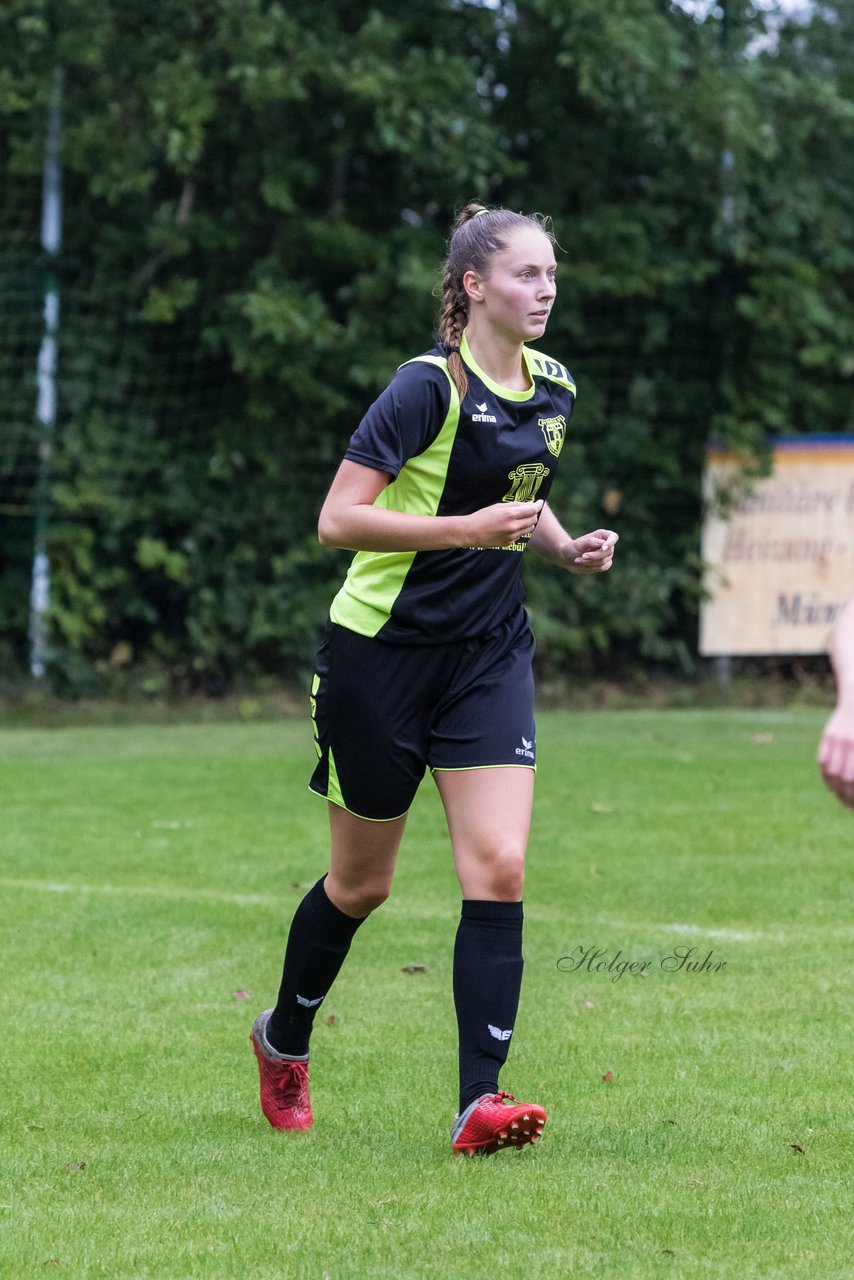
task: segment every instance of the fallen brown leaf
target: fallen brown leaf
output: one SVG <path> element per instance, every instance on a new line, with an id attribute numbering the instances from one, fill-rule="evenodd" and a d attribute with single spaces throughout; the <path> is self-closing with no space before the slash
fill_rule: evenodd
<path id="1" fill-rule="evenodd" d="M 801 1154 L 805 1154 L 804 1149 L 799 1145 L 795 1143 L 789 1143 L 788 1146 L 792 1149 Z"/>
<path id="2" fill-rule="evenodd" d="M 420 964 L 415 964 L 411 965 L 403 966 L 402 972 L 409 974 L 418 974 L 427 972 L 427 966 Z"/>
<path id="3" fill-rule="evenodd" d="M 241 1001 L 250 999 L 251 997 L 250 993 L 243 989 L 236 989 L 232 992 L 232 996 L 235 1000 L 239 1000 Z"/>
<path id="4" fill-rule="evenodd" d="M 606 1082 L 612 1082 L 613 1076 L 611 1071 L 608 1071 L 602 1075 L 601 1079 Z"/>
<path id="5" fill-rule="evenodd" d="M 85 1160 L 80 1162 L 74 1162 L 68 1163 L 66 1167 L 70 1171 L 81 1171 L 86 1168 L 86 1164 Z"/>
<path id="6" fill-rule="evenodd" d="M 325 1020 L 327 1026 L 331 1026 L 335 1025 L 336 1021 L 336 1015 L 330 1014 Z"/>

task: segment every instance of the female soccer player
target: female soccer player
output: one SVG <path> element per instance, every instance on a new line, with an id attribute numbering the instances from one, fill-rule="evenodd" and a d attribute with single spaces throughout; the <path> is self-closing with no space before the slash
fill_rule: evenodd
<path id="1" fill-rule="evenodd" d="M 311 698 L 318 761 L 310 786 L 329 801 L 331 853 L 328 873 L 308 892 L 292 919 L 277 1004 L 257 1017 L 250 1034 L 259 1066 L 262 1110 L 274 1128 L 305 1129 L 312 1125 L 308 1072 L 309 1037 L 316 1012 L 338 974 L 358 927 L 388 896 L 409 807 L 427 767 L 432 773 L 444 806 L 463 903 L 454 951 L 453 992 L 459 1031 L 460 1106 L 451 1131 L 453 1152 L 486 1154 L 536 1141 L 546 1120 L 545 1110 L 497 1089 L 517 1011 L 522 974 L 522 883 L 534 787 L 533 638 L 522 603 L 521 560 L 527 546 L 570 573 L 599 573 L 610 569 L 618 536 L 605 528 L 572 539 L 546 504 L 575 400 L 575 385 L 563 365 L 525 345 L 543 335 L 556 294 L 554 240 L 544 220 L 470 203 L 458 217 L 447 248 L 438 346 L 402 366 L 355 431 L 319 516 L 320 543 L 357 551 L 321 642 Z"/>

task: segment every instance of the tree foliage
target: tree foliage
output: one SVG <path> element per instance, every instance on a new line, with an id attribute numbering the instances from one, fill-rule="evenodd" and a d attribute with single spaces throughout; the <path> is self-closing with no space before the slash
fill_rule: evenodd
<path id="1" fill-rule="evenodd" d="M 154 9 L 142 0 L 10 0 L 0 14 L 0 154 L 7 191 L 35 192 L 54 65 L 63 67 L 65 237 L 58 269 L 62 307 L 59 403 L 51 498 L 53 677 L 71 688 L 99 687 L 124 665 L 152 680 L 216 689 L 263 675 L 292 677 L 307 660 L 343 561 L 315 545 L 315 512 L 352 428 L 398 363 L 429 345 L 442 243 L 455 206 L 470 196 L 553 214 L 563 253 L 559 306 L 546 343 L 575 372 L 581 397 L 554 502 L 571 529 L 607 522 L 621 531 L 621 570 L 608 581 L 587 584 L 535 569 L 529 574 L 544 670 L 627 657 L 691 664 L 698 585 L 699 477 L 709 433 L 755 446 L 771 431 L 839 431 L 851 427 L 854 109 L 851 105 L 851 14 L 846 6 L 823 5 L 806 27 L 776 18 L 775 38 L 765 35 L 770 15 L 730 0 L 727 29 L 658 0 L 522 0 L 490 6 L 458 0 L 363 3 L 245 0 L 165 1 Z M 21 598 L 27 556 L 26 519 L 12 508 L 4 520 L 0 602 Z M 25 610 L 18 604 L 0 625 L 23 659 Z M 30 240 L 27 278 L 35 309 L 46 265 Z M 34 364 L 37 335 L 31 323 L 19 359 Z"/>

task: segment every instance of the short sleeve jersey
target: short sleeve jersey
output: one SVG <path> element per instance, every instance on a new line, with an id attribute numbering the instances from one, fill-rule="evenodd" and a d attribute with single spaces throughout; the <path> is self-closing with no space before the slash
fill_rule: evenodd
<path id="1" fill-rule="evenodd" d="M 546 500 L 555 476 L 575 398 L 575 384 L 563 365 L 527 347 L 522 350 L 531 385 L 527 391 L 513 391 L 494 382 L 476 364 L 463 334 L 460 351 L 468 372 L 468 390 L 462 404 L 447 369 L 447 348 L 440 346 L 402 366 L 353 434 L 344 458 L 391 475 L 392 480 L 376 500 L 375 506 L 429 516 L 466 515 L 498 502 Z M 428 644 L 478 637 L 496 628 L 522 605 L 521 562 L 528 538 L 502 548 L 478 547 L 412 552 L 357 552 L 345 581 L 331 606 L 331 621 L 364 635 L 401 643 Z"/>

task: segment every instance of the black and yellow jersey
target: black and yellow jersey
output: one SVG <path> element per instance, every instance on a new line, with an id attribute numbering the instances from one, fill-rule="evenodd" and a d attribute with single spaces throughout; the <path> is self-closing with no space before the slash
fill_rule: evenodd
<path id="1" fill-rule="evenodd" d="M 462 404 L 447 370 L 447 348 L 441 346 L 404 364 L 354 432 L 344 458 L 389 474 L 393 479 L 376 500 L 375 506 L 424 515 L 466 515 L 498 502 L 546 499 L 553 481 L 575 399 L 575 384 L 563 365 L 528 347 L 522 348 L 532 387 L 515 392 L 494 382 L 476 364 L 463 334 L 460 351 L 468 372 L 469 387 Z M 331 621 L 358 633 L 400 643 L 438 643 L 482 635 L 494 629 L 522 604 L 521 557 L 527 538 L 503 548 L 476 547 L 414 552 L 358 552 L 331 609 Z"/>

